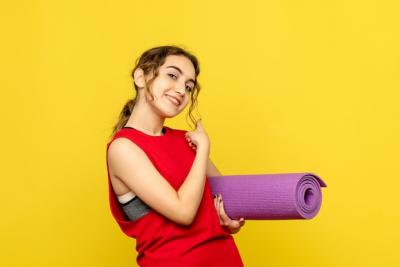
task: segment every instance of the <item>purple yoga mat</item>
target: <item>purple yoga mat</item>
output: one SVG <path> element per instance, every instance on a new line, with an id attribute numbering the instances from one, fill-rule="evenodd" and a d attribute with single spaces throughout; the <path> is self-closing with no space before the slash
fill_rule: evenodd
<path id="1" fill-rule="evenodd" d="M 237 220 L 242 217 L 246 219 L 255 220 L 292 219 L 311 219 L 318 213 L 321 206 L 322 196 L 320 187 L 326 187 L 325 182 L 315 174 L 309 173 L 285 173 L 281 174 L 232 175 L 214 176 L 207 177 L 210 183 L 212 194 L 221 193 L 225 211 L 230 218 Z"/>

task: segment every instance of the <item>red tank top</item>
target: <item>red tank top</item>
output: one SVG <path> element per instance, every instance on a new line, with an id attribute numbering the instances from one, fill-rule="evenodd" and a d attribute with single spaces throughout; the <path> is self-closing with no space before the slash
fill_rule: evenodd
<path id="1" fill-rule="evenodd" d="M 231 267 L 244 266 L 233 238 L 229 233 L 225 232 L 219 222 L 218 215 L 214 205 L 210 185 L 206 178 L 203 196 L 193 223 L 188 226 L 180 225 L 175 223 L 153 210 L 135 221 L 130 221 L 124 213 L 110 182 L 110 177 L 107 163 L 110 210 L 112 214 L 122 231 L 127 235 L 136 239 L 137 263 L 141 266 L 147 267 L 168 266 L 200 267 L 227 266 Z M 112 141 L 121 137 L 129 139 L 142 149 L 156 168 L 175 190 L 179 189 L 191 169 L 196 153 L 188 144 L 184 135 L 186 131 L 164 127 L 166 131 L 164 135 L 158 136 L 151 136 L 132 128 L 123 128 L 116 133 L 107 145 L 107 151 Z"/>

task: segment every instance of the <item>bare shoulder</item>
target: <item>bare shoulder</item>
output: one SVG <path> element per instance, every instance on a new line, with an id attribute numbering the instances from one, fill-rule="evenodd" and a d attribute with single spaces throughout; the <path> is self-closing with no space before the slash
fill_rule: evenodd
<path id="1" fill-rule="evenodd" d="M 125 137 L 119 137 L 114 139 L 109 146 L 107 153 L 107 160 L 109 167 L 111 175 L 116 178 L 121 179 L 121 172 L 125 172 L 131 167 L 140 165 L 140 162 L 145 161 L 147 157 L 144 151 L 136 144 L 131 140 Z"/>
<path id="2" fill-rule="evenodd" d="M 111 143 L 108 149 L 107 154 L 107 159 L 109 172 L 111 183 L 115 193 L 118 195 L 122 195 L 130 191 L 132 191 L 123 181 L 117 174 L 121 172 L 120 168 L 122 168 L 117 164 L 116 164 L 119 160 L 125 158 L 130 155 L 135 155 L 140 156 L 140 153 L 134 153 L 137 151 L 138 147 L 135 143 L 130 140 L 126 138 L 120 137 L 121 138 L 114 139 Z"/>
<path id="3" fill-rule="evenodd" d="M 117 161 L 123 160 L 125 159 L 135 157 L 143 157 L 144 153 L 141 148 L 132 141 L 129 139 L 124 137 L 120 137 L 118 138 L 113 140 L 109 146 L 107 153 L 107 160 L 110 165 L 110 167 L 113 167 L 116 160 Z"/>
<path id="4" fill-rule="evenodd" d="M 109 146 L 108 150 L 108 154 L 112 155 L 113 154 L 119 151 L 121 151 L 120 152 L 125 150 L 129 148 L 127 147 L 137 147 L 137 145 L 129 139 L 125 137 L 119 137 L 115 139 L 114 139 Z"/>

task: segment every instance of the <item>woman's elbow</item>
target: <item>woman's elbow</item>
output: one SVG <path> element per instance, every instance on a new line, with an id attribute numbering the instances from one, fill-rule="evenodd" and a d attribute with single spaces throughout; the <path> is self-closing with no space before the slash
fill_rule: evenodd
<path id="1" fill-rule="evenodd" d="M 194 213 L 188 210 L 186 211 L 184 211 L 179 214 L 178 215 L 175 219 L 175 222 L 179 224 L 184 226 L 188 226 L 192 224 L 196 215 L 197 214 L 192 214 Z"/>

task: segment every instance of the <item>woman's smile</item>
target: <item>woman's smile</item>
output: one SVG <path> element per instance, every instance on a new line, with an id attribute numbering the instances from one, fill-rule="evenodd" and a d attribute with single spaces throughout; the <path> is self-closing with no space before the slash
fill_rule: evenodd
<path id="1" fill-rule="evenodd" d="M 166 95 L 170 103 L 171 102 L 173 105 L 178 107 L 180 104 L 178 100 L 173 97 L 172 97 L 168 95 Z"/>

